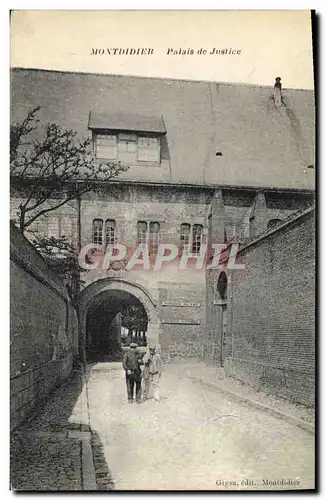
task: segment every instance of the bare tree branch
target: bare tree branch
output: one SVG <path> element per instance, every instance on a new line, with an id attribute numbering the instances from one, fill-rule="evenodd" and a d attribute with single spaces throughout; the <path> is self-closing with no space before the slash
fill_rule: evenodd
<path id="1" fill-rule="evenodd" d="M 12 126 L 10 133 L 10 169 L 12 184 L 20 187 L 24 186 L 25 192 L 24 199 L 19 207 L 18 223 L 22 232 L 29 227 L 33 222 L 46 213 L 51 212 L 84 194 L 98 188 L 99 183 L 114 179 L 127 168 L 115 162 L 101 163 L 95 159 L 91 149 L 92 141 L 88 139 L 80 140 L 74 131 L 65 129 L 58 125 L 51 123 L 39 130 L 37 115 L 40 108 L 38 107 L 29 112 L 23 121 Z M 50 206 L 46 205 L 50 202 Z"/>

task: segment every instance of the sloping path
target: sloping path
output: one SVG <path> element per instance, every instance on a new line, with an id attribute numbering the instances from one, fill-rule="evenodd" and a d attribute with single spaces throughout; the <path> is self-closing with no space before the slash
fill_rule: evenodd
<path id="1" fill-rule="evenodd" d="M 307 432 L 290 424 L 230 399 L 186 378 L 180 378 L 176 368 L 167 365 L 161 381 L 162 400 L 158 403 L 152 400 L 139 405 L 127 403 L 123 370 L 117 365 L 94 365 L 88 384 L 88 395 L 91 427 L 100 436 L 107 465 L 111 471 L 116 489 L 129 490 L 148 490 L 192 489 L 196 490 L 277 488 L 288 489 L 287 485 L 274 485 L 271 481 L 291 480 L 294 484 L 289 487 L 313 488 L 314 467 L 313 462 L 314 448 L 314 437 Z"/>
<path id="2" fill-rule="evenodd" d="M 119 363 L 87 365 L 86 374 L 79 372 L 67 384 L 56 391 L 44 407 L 36 412 L 33 419 L 12 436 L 11 457 L 11 480 L 13 489 L 34 491 L 106 490 L 164 490 L 307 489 L 314 488 L 314 436 L 301 428 L 228 398 L 224 395 L 187 378 L 180 367 L 167 364 L 161 382 L 161 401 L 157 403 L 151 400 L 139 405 L 127 403 L 124 373 Z"/>

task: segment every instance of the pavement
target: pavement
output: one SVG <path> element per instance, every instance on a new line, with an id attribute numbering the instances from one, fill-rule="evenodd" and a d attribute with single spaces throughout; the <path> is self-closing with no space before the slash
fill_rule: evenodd
<path id="1" fill-rule="evenodd" d="M 256 390 L 250 386 L 232 377 L 226 377 L 222 371 L 217 369 L 213 366 L 201 362 L 192 364 L 188 363 L 179 363 L 175 365 L 178 375 L 183 377 L 187 377 L 206 386 L 221 392 L 231 398 L 273 415 L 303 428 L 309 432 L 315 435 L 315 413 L 314 408 L 307 407 L 301 404 L 291 402 L 285 399 L 268 392 L 261 390 Z"/>
<path id="2" fill-rule="evenodd" d="M 10 465 L 11 489 L 18 491 L 85 491 L 93 491 L 98 489 L 94 463 L 98 463 L 98 447 L 92 445 L 92 441 L 97 439 L 96 432 L 90 432 L 86 377 L 83 370 L 74 372 L 70 380 L 55 391 L 43 407 L 36 410 L 32 418 L 11 435 Z M 109 475 L 106 473 L 105 489 L 112 489 L 112 484 L 109 484 Z"/>
<path id="3" fill-rule="evenodd" d="M 31 420 L 12 436 L 11 453 L 11 479 L 12 489 L 23 491 L 120 490 L 124 491 L 169 490 L 219 491 L 230 490 L 289 490 L 314 488 L 314 435 L 305 429 L 236 399 L 208 384 L 202 383 L 205 374 L 205 383 L 210 381 L 209 368 L 199 364 L 185 365 L 166 365 L 161 381 L 161 402 L 150 400 L 139 405 L 127 403 L 124 373 L 119 363 L 88 364 L 85 372 L 77 372 L 69 382 L 54 393 L 43 409 L 39 409 Z"/>

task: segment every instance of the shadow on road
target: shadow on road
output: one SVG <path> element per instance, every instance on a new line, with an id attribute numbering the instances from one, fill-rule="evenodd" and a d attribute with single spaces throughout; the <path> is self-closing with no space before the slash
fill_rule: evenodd
<path id="1" fill-rule="evenodd" d="M 91 372 L 82 368 L 73 372 L 69 380 L 54 391 L 49 398 L 36 408 L 31 417 L 21 426 L 12 433 L 10 448 L 10 479 L 11 489 L 17 491 L 61 491 L 82 490 L 86 491 L 115 489 L 111 473 L 106 463 L 103 447 L 99 435 L 89 426 L 89 418 L 87 396 L 87 384 Z"/>

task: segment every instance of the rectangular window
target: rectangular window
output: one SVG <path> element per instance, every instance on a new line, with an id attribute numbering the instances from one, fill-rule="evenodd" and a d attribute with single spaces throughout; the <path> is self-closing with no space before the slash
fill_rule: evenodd
<path id="1" fill-rule="evenodd" d="M 196 254 L 196 255 L 200 253 L 201 246 L 202 244 L 202 240 L 203 226 L 201 225 L 196 224 L 193 226 L 192 239 L 192 254 Z"/>
<path id="2" fill-rule="evenodd" d="M 51 237 L 55 238 L 59 238 L 59 218 L 57 217 L 48 217 L 48 237 L 51 238 Z"/>
<path id="3" fill-rule="evenodd" d="M 116 224 L 114 220 L 106 220 L 105 225 L 106 246 L 106 247 L 109 245 L 114 245 L 116 241 Z"/>
<path id="4" fill-rule="evenodd" d="M 118 157 L 119 161 L 127 163 L 136 163 L 137 159 L 137 136 L 134 134 L 118 134 Z"/>
<path id="5" fill-rule="evenodd" d="M 137 232 L 138 244 L 139 246 L 143 245 L 147 243 L 147 223 L 145 222 L 139 221 L 137 224 Z"/>
<path id="6" fill-rule="evenodd" d="M 64 237 L 69 241 L 71 241 L 72 237 L 72 221 L 70 217 L 65 216 L 60 219 L 60 237 Z"/>
<path id="7" fill-rule="evenodd" d="M 138 161 L 150 162 L 159 163 L 160 159 L 159 142 L 158 138 L 152 137 L 138 137 Z"/>
<path id="8" fill-rule="evenodd" d="M 189 247 L 190 239 L 190 230 L 191 228 L 190 224 L 186 224 L 186 223 L 181 225 L 180 236 L 180 240 L 182 252 L 187 252 Z"/>
<path id="9" fill-rule="evenodd" d="M 140 136 L 134 133 L 121 133 L 117 134 L 103 133 L 101 134 L 94 134 L 94 149 L 96 158 L 106 160 L 115 160 L 123 162 L 127 164 L 131 164 L 139 162 L 143 162 L 160 163 L 160 138 L 156 137 Z"/>
<path id="10" fill-rule="evenodd" d="M 92 243 L 96 245 L 102 245 L 103 243 L 103 220 L 99 219 L 94 219 L 92 229 Z"/>
<path id="11" fill-rule="evenodd" d="M 115 135 L 109 134 L 98 134 L 96 137 L 96 157 L 100 159 L 114 160 L 117 159 L 117 139 Z"/>
<path id="12" fill-rule="evenodd" d="M 150 222 L 149 231 L 149 254 L 152 255 L 157 255 L 159 243 L 159 236 L 160 226 L 158 222 Z"/>

